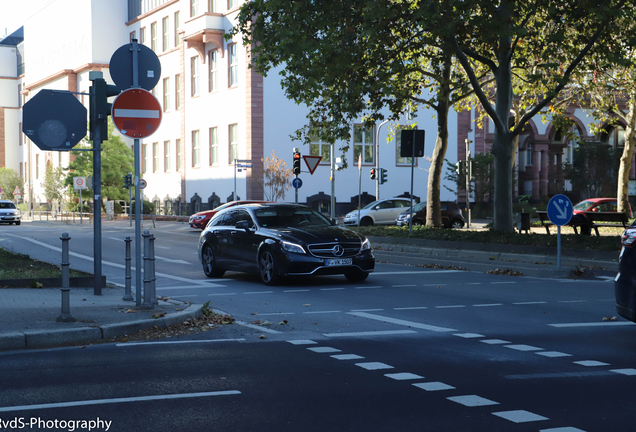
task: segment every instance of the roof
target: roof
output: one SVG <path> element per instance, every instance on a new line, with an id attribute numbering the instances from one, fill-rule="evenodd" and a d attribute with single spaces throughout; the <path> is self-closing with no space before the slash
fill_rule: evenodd
<path id="1" fill-rule="evenodd" d="M 16 46 L 22 42 L 23 42 L 24 38 L 24 36 L 23 27 L 21 27 L 15 31 L 11 34 L 5 37 L 4 39 L 0 40 L 0 45 L 3 45 Z"/>

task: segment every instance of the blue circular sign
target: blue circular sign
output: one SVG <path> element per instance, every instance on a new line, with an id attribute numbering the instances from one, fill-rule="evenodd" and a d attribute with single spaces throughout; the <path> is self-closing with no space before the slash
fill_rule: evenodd
<path id="1" fill-rule="evenodd" d="M 547 215 L 552 223 L 557 226 L 562 226 L 568 224 L 573 214 L 573 207 L 572 203 L 568 197 L 562 194 L 557 194 L 552 197 L 549 202 L 547 208 Z"/>
<path id="2" fill-rule="evenodd" d="M 301 188 L 302 186 L 302 180 L 299 178 L 297 177 L 292 180 L 292 186 L 297 189 Z"/>

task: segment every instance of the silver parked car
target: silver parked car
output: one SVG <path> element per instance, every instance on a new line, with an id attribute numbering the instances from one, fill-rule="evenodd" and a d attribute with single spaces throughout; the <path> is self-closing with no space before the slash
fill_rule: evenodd
<path id="1" fill-rule="evenodd" d="M 20 225 L 21 223 L 21 214 L 19 209 L 17 209 L 14 203 L 10 201 L 6 200 L 0 200 L 0 223 L 4 223 Z"/>
<path id="2" fill-rule="evenodd" d="M 392 198 L 388 199 L 375 201 L 360 209 L 360 226 L 381 225 L 393 225 L 399 214 L 410 207 L 410 199 L 404 198 Z M 345 225 L 358 225 L 358 210 L 347 213 L 343 221 Z"/>

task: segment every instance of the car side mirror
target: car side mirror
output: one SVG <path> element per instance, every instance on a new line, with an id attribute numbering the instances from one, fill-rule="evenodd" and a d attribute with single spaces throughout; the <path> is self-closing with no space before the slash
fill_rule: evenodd
<path id="1" fill-rule="evenodd" d="M 236 228 L 240 229 L 249 230 L 249 222 L 246 220 L 241 220 L 236 223 Z"/>
<path id="2" fill-rule="evenodd" d="M 598 208 L 594 207 L 596 208 L 594 208 L 590 211 L 597 212 L 599 211 Z"/>

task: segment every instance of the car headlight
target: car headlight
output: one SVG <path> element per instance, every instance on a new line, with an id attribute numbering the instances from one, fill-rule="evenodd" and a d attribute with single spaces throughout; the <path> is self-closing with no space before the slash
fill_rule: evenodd
<path id="1" fill-rule="evenodd" d="M 204 219 L 206 217 L 202 215 L 201 216 L 197 216 L 193 217 L 193 220 L 198 221 L 200 221 Z"/>
<path id="2" fill-rule="evenodd" d="M 370 241 L 367 239 L 365 239 L 361 247 L 361 251 L 370 250 L 371 248 Z"/>
<path id="3" fill-rule="evenodd" d="M 303 254 L 306 252 L 305 251 L 300 245 L 284 241 L 281 241 L 281 245 L 282 249 L 288 252 L 295 253 Z"/>

